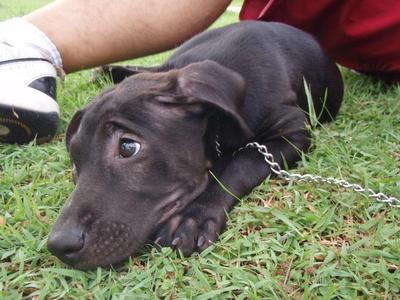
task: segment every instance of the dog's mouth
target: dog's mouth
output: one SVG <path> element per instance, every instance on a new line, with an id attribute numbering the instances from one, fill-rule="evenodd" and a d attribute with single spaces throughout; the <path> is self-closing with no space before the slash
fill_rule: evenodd
<path id="1" fill-rule="evenodd" d="M 175 214 L 181 210 L 192 201 L 197 198 L 197 197 L 205 188 L 208 181 L 208 173 L 205 173 L 203 178 L 198 184 L 192 183 L 192 185 L 186 188 L 181 188 L 183 187 L 178 188 L 174 191 L 165 199 L 160 207 L 156 207 L 156 209 L 162 212 L 160 217 L 156 224 L 158 226 L 163 223 L 169 219 Z"/>
<path id="2" fill-rule="evenodd" d="M 173 215 L 180 209 L 182 205 L 181 200 L 180 202 L 179 200 L 169 204 L 165 207 L 164 212 L 161 217 L 157 223 L 157 225 L 161 224 L 167 220 Z"/>

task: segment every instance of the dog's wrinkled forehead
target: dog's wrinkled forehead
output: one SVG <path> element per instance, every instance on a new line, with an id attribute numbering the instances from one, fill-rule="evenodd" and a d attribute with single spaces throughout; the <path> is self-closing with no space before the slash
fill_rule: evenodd
<path id="1" fill-rule="evenodd" d="M 178 72 L 179 71 L 173 70 L 168 72 L 150 73 L 141 73 L 127 78 L 119 84 L 117 86 L 115 90 L 115 96 L 122 99 L 120 100 L 124 102 L 125 97 L 135 97 L 139 99 L 144 95 L 159 95 L 164 93 L 168 93 L 176 88 Z"/>
<path id="2" fill-rule="evenodd" d="M 142 73 L 127 78 L 123 81 L 109 90 L 101 93 L 89 108 L 90 110 L 92 105 L 95 111 L 113 111 L 118 110 L 121 105 L 129 104 L 130 105 L 135 105 L 135 102 L 139 102 L 152 96 L 157 96 L 166 94 L 174 90 L 177 82 L 177 71 L 171 71 L 164 73 Z"/>
<path id="3" fill-rule="evenodd" d="M 115 116 L 120 116 L 132 119 L 153 117 L 148 110 L 143 108 L 154 98 L 168 95 L 172 96 L 172 92 L 176 84 L 176 72 L 169 72 L 167 73 L 149 73 L 139 74 L 129 77 L 119 84 L 101 93 L 86 109 L 82 122 L 87 129 L 91 131 L 91 127 L 96 127 L 101 123 Z"/>

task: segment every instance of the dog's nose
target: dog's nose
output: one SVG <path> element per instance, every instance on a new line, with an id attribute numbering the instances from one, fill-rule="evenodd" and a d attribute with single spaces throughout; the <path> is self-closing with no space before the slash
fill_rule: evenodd
<path id="1" fill-rule="evenodd" d="M 79 251 L 83 248 L 84 244 L 84 235 L 82 230 L 77 228 L 75 229 L 69 229 L 52 232 L 48 240 L 47 244 L 48 250 L 56 256 L 61 260 L 67 263 L 73 263 L 80 256 Z"/>

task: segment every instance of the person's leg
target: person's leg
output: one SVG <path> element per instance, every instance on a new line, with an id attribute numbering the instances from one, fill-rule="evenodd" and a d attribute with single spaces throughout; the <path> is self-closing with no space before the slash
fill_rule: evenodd
<path id="1" fill-rule="evenodd" d="M 230 1 L 224 0 L 143 0 L 139 1 L 125 0 L 114 1 L 104 0 L 59 0 L 26 16 L 25 19 L 33 24 L 47 35 L 56 46 L 61 55 L 65 71 L 70 72 L 89 67 L 155 53 L 174 47 L 186 39 L 208 27 L 226 8 Z"/>

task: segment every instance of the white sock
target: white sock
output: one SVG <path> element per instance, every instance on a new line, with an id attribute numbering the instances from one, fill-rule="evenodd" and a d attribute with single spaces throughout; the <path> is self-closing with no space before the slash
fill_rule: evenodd
<path id="1" fill-rule="evenodd" d="M 22 58 L 43 58 L 48 60 L 58 69 L 63 69 L 62 60 L 59 52 L 51 40 L 39 29 L 32 24 L 22 18 L 15 18 L 0 22 L 0 61 Z"/>

